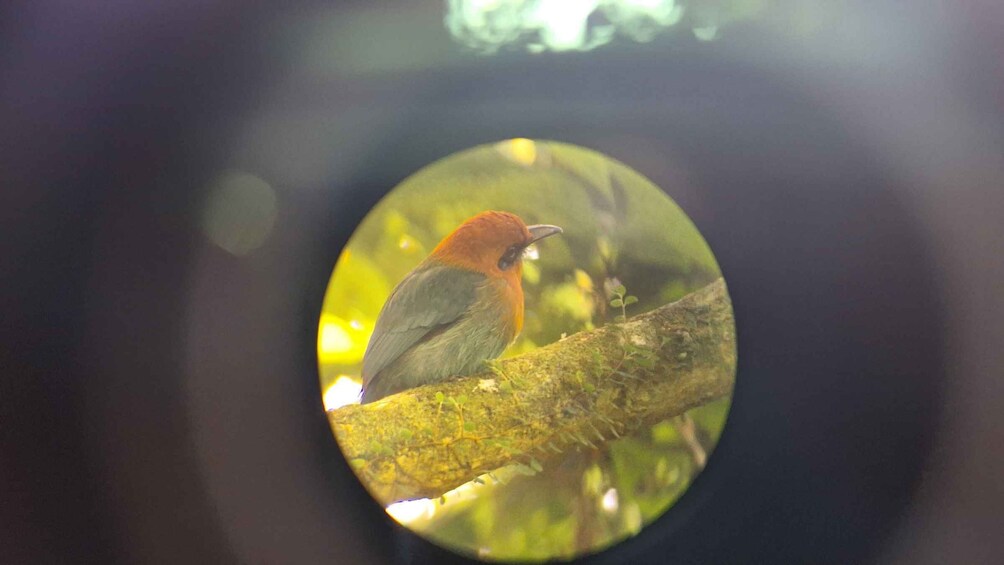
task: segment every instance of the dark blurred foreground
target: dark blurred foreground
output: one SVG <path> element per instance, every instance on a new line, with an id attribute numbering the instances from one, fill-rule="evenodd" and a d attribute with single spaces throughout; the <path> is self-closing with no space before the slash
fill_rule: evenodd
<path id="1" fill-rule="evenodd" d="M 669 189 L 708 240 L 728 281 L 738 323 L 739 377 L 729 422 L 707 470 L 667 516 L 616 550 L 593 559 L 693 563 L 992 563 L 1004 550 L 998 527 L 1004 510 L 1003 410 L 1004 274 L 1004 146 L 1002 9 L 991 2 L 958 2 L 932 7 L 866 2 L 835 8 L 800 28 L 777 14 L 812 14 L 814 3 L 791 2 L 700 43 L 682 34 L 648 44 L 604 47 L 585 53 L 472 55 L 443 33 L 442 3 L 266 9 L 235 2 L 176 2 L 153 6 L 38 1 L 3 8 L 0 36 L 0 135 L 2 154 L 0 362 L 0 563 L 212 562 L 275 563 L 435 561 L 442 552 L 398 529 L 356 483 L 333 443 L 318 396 L 315 359 L 317 317 L 331 267 L 352 229 L 383 192 L 426 163 L 475 144 L 516 136 L 558 139 L 604 151 Z M 206 195 L 223 172 L 237 170 L 267 181 L 270 195 L 257 239 L 216 240 Z"/>

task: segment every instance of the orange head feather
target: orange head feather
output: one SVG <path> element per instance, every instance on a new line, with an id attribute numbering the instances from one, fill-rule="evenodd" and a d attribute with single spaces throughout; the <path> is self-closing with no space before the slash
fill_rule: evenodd
<path id="1" fill-rule="evenodd" d="M 503 277 L 515 270 L 516 280 L 521 272 L 521 261 L 515 261 L 511 269 L 501 269 L 499 263 L 501 258 L 513 246 L 523 248 L 531 242 L 532 235 L 525 223 L 517 216 L 508 212 L 492 211 L 484 211 L 467 220 L 444 238 L 432 252 L 431 257 L 450 265 L 480 272 L 489 276 Z"/>
<path id="2" fill-rule="evenodd" d="M 511 213 L 498 211 L 484 211 L 467 220 L 442 240 L 430 254 L 430 259 L 452 266 L 482 273 L 487 276 L 504 280 L 505 284 L 500 289 L 499 299 L 508 304 L 510 308 L 513 337 L 521 331 L 523 319 L 523 295 L 521 283 L 523 250 L 536 240 L 562 232 L 559 227 L 547 225 L 527 226 L 519 217 Z"/>

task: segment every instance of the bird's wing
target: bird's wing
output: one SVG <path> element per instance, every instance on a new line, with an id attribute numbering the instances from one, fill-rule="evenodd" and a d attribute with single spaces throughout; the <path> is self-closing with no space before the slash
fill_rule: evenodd
<path id="1" fill-rule="evenodd" d="M 382 308 L 364 356 L 362 371 L 364 389 L 378 373 L 411 347 L 420 341 L 429 333 L 455 321 L 465 313 L 476 298 L 476 288 L 486 279 L 483 274 L 467 270 L 443 266 L 417 268 L 397 286 Z"/>

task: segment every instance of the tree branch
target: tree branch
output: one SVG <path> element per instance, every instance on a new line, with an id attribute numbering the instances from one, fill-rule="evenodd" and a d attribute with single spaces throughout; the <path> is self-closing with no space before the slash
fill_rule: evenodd
<path id="1" fill-rule="evenodd" d="M 617 324 L 574 335 L 520 356 L 500 361 L 481 374 L 409 390 L 366 405 L 347 406 L 327 413 L 343 453 L 376 499 L 386 505 L 399 500 L 438 496 L 479 476 L 510 464 L 546 465 L 570 448 L 594 448 L 731 393 L 734 384 L 736 357 L 734 323 L 724 282 L 720 279 L 678 301 Z"/>

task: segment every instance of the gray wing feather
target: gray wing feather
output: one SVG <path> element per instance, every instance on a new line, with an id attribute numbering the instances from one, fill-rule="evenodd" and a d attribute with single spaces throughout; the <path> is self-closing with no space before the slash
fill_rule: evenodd
<path id="1" fill-rule="evenodd" d="M 456 321 L 467 311 L 476 298 L 476 289 L 486 279 L 482 274 L 455 268 L 439 266 L 426 267 L 420 266 L 401 282 L 394 290 L 382 309 L 365 353 L 362 370 L 363 388 L 367 387 L 375 376 L 411 347 L 422 340 L 429 332 Z"/>

